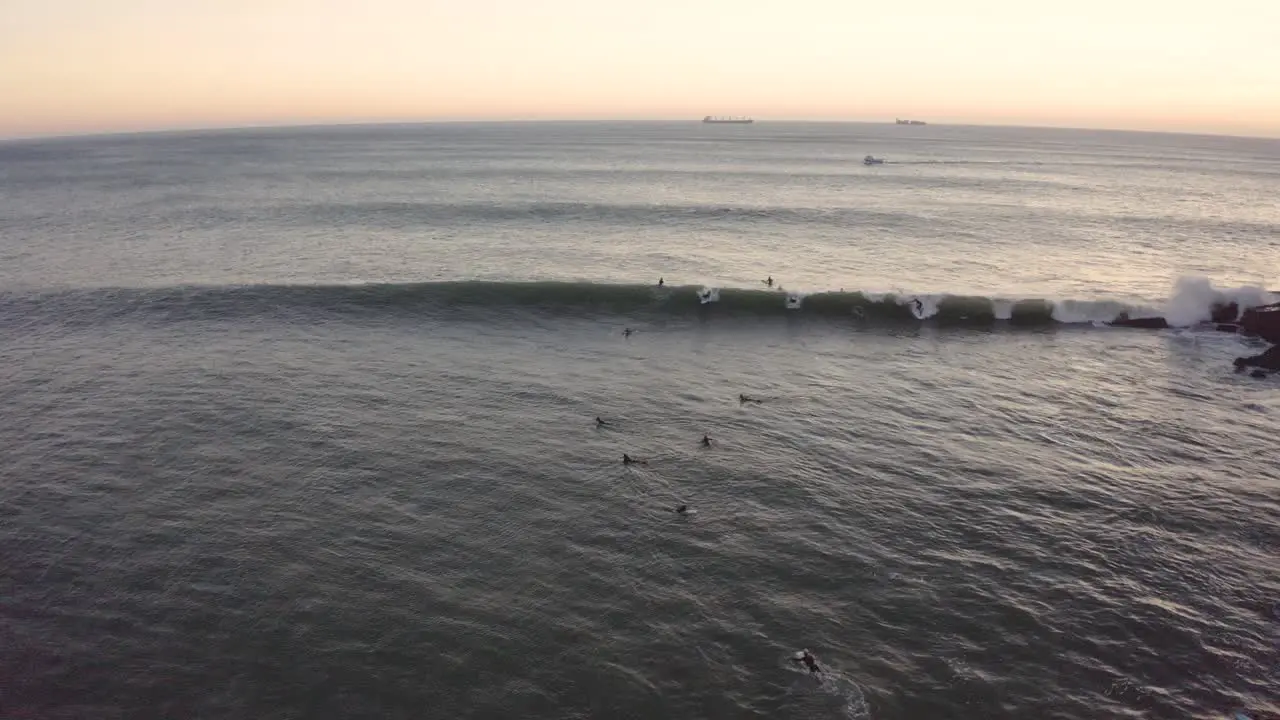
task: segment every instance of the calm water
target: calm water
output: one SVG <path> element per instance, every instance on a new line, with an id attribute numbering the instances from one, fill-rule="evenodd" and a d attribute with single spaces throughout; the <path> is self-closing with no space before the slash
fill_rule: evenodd
<path id="1" fill-rule="evenodd" d="M 1015 129 L 779 124 L 710 127 L 692 124 L 438 126 L 251 131 L 55 140 L 0 145 L 0 545 L 0 717 L 9 718 L 1091 718 L 1262 718 L 1280 715 L 1280 384 L 1231 373 L 1230 360 L 1257 345 L 1192 327 L 1150 333 L 1095 327 L 1119 311 L 1159 312 L 1190 326 L 1220 297 L 1263 299 L 1280 281 L 1280 141 Z M 787 659 L 804 647 L 825 669 L 811 678 Z M 624 451 L 649 464 L 623 467 Z M 863 167 L 868 152 L 890 163 Z"/>

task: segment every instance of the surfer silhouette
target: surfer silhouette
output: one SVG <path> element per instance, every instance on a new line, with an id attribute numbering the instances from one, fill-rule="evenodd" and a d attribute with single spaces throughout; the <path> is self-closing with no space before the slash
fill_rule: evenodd
<path id="1" fill-rule="evenodd" d="M 816 674 L 822 671 L 816 660 L 816 658 L 806 649 L 795 654 L 792 658 L 792 662 L 798 664 L 803 664 L 811 674 Z"/>
<path id="2" fill-rule="evenodd" d="M 609 424 L 600 417 L 598 415 L 595 419 L 596 427 L 604 427 Z"/>
<path id="3" fill-rule="evenodd" d="M 659 288 L 664 286 L 664 278 L 660 277 L 660 278 L 657 284 Z"/>
<path id="4" fill-rule="evenodd" d="M 774 279 L 770 276 L 764 281 L 768 288 L 769 286 L 771 289 L 774 285 Z"/>
<path id="5" fill-rule="evenodd" d="M 758 404 L 762 404 L 764 401 L 757 399 L 753 398 L 744 394 L 739 394 L 739 400 L 741 404 L 751 403 Z"/>
<path id="6" fill-rule="evenodd" d="M 627 454 L 624 453 L 622 461 L 624 465 L 648 465 L 647 461 L 632 458 Z"/>
<path id="7" fill-rule="evenodd" d="M 705 433 L 701 441 L 702 447 L 707 447 L 707 448 L 711 447 L 712 442 L 708 435 Z"/>
<path id="8" fill-rule="evenodd" d="M 633 333 L 632 329 L 628 327 L 624 329 L 623 333 L 624 337 L 625 337 L 629 338 Z"/>

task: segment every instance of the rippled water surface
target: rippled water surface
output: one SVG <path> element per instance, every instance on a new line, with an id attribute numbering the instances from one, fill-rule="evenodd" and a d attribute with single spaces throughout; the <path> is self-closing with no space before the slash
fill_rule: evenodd
<path id="1" fill-rule="evenodd" d="M 1258 347 L 1246 339 L 1193 328 L 1148 332 L 1097 327 L 1056 309 L 1054 322 L 1014 327 L 1004 313 L 908 318 L 785 309 L 781 295 L 731 293 L 771 274 L 795 289 L 973 294 L 998 299 L 1048 298 L 1096 312 L 1192 302 L 1170 297 L 1176 276 L 1208 275 L 1219 288 L 1276 284 L 1280 148 L 1268 141 L 995 129 L 759 125 L 744 129 L 685 126 L 478 126 L 249 132 L 0 144 L 0 448 L 0 716 L 42 718 L 522 717 L 527 718 L 1215 718 L 1280 714 L 1280 470 L 1280 385 L 1231 373 L 1230 359 Z M 674 302 L 643 287 L 663 275 L 685 301 L 701 284 L 726 288 L 720 303 Z M 812 678 L 788 660 L 803 647 L 825 668 Z M 867 169 L 857 163 L 869 151 L 901 162 Z"/>

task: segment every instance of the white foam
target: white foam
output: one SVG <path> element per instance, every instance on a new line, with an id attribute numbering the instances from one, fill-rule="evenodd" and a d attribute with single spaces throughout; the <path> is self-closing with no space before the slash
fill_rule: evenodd
<path id="1" fill-rule="evenodd" d="M 1215 288 L 1207 277 L 1187 276 L 1178 279 L 1168 300 L 1152 298 L 1094 299 L 1087 300 L 1054 298 L 1046 298 L 1052 307 L 1051 316 L 1055 321 L 1066 324 L 1109 324 L 1124 312 L 1132 319 L 1163 317 L 1172 327 L 1191 327 L 1210 320 L 1213 306 L 1236 302 L 1241 311 L 1247 308 L 1280 301 L 1280 294 L 1275 295 L 1258 286 L 1245 286 L 1234 288 Z M 948 295 L 944 293 L 918 293 L 900 288 L 889 290 L 858 291 L 873 304 L 890 300 L 907 309 L 919 320 L 926 320 L 938 314 L 940 304 Z M 1011 320 L 1016 305 L 1022 300 L 1016 297 L 992 298 L 993 315 L 999 320 Z M 786 308 L 797 309 L 805 294 L 796 292 L 786 293 Z M 852 314 L 859 316 L 856 306 Z"/>
<path id="2" fill-rule="evenodd" d="M 1060 323 L 1105 323 L 1113 321 L 1120 313 L 1127 312 L 1132 317 L 1153 317 L 1161 314 L 1157 309 L 1140 305 L 1129 305 L 1119 301 L 1111 300 L 1085 301 L 1075 300 L 1061 300 L 1053 302 L 1052 318 Z"/>
<path id="3" fill-rule="evenodd" d="M 1186 327 L 1211 320 L 1211 314 L 1214 306 L 1235 302 L 1241 309 L 1269 303 L 1269 293 L 1261 287 L 1253 286 L 1219 289 L 1214 287 L 1210 279 L 1202 276 L 1185 276 L 1179 278 L 1175 283 L 1173 292 L 1166 304 L 1164 315 L 1169 325 L 1177 327 Z"/>
<path id="4" fill-rule="evenodd" d="M 720 301 L 720 292 L 719 288 L 714 288 L 704 287 L 697 292 L 700 301 L 702 304 L 706 304 Z"/>

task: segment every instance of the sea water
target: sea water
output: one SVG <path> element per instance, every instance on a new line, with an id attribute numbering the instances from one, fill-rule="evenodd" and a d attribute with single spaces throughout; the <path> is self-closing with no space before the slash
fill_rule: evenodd
<path id="1" fill-rule="evenodd" d="M 1280 143 L 1271 140 L 1048 130 L 840 124 L 481 124 L 253 130 L 0 143 L 0 556 L 0 716 L 42 718 L 520 717 L 525 718 L 1178 718 L 1280 713 L 1279 386 L 1232 373 L 1231 358 L 1259 351 L 1256 341 L 1197 328 L 1216 300 L 1266 301 L 1280 284 Z M 1096 326 L 1122 312 L 1167 316 L 1177 327 L 1155 332 Z M 811 677 L 789 661 L 807 647 L 824 669 Z"/>

